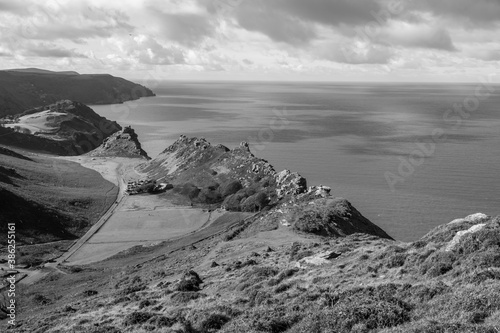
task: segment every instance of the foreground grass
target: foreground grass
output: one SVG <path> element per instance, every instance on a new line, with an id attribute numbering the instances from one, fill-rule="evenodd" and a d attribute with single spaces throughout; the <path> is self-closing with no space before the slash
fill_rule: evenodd
<path id="1" fill-rule="evenodd" d="M 71 268 L 66 275 L 58 274 L 24 290 L 21 299 L 23 316 L 17 332 L 216 332 L 291 332 L 382 332 L 386 333 L 405 332 L 500 332 L 500 241 L 500 218 L 487 220 L 484 230 L 463 236 L 454 250 L 445 251 L 457 231 L 466 230 L 475 223 L 464 223 L 437 229 L 418 242 L 402 243 L 361 234 L 333 239 L 306 236 L 292 243 L 278 243 L 269 236 L 237 237 L 228 240 L 223 234 L 149 262 L 120 269 Z"/>

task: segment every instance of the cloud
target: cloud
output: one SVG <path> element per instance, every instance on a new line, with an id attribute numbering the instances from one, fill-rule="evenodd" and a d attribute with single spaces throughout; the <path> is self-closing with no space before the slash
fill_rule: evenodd
<path id="1" fill-rule="evenodd" d="M 239 7 L 236 14 L 236 18 L 240 26 L 247 30 L 260 32 L 277 42 L 283 42 L 294 45 L 303 45 L 316 38 L 316 33 L 313 25 L 309 24 L 287 14 L 257 2 L 251 4 Z"/>
<path id="2" fill-rule="evenodd" d="M 317 25 L 323 25 L 337 28 L 344 25 L 353 26 L 362 25 L 375 20 L 373 13 L 377 13 L 382 9 L 378 1 L 368 0 L 338 0 L 334 1 L 328 0 L 277 0 L 273 1 L 259 0 L 247 1 L 243 2 L 234 8 L 236 20 L 241 27 L 248 30 L 261 32 L 273 40 L 279 42 L 283 42 L 297 46 L 305 45 L 318 38 Z"/>
<path id="3" fill-rule="evenodd" d="M 454 44 L 448 31 L 441 27 L 435 27 L 424 24 L 407 24 L 409 23 L 398 21 L 400 22 L 391 22 L 391 24 L 383 28 L 375 39 L 377 41 L 381 43 L 414 48 L 424 48 L 451 51 L 456 51 L 457 49 Z"/>
<path id="4" fill-rule="evenodd" d="M 184 12 L 170 13 L 164 12 L 158 7 L 150 7 L 148 9 L 149 14 L 154 21 L 160 33 L 161 37 L 167 40 L 176 42 L 183 45 L 190 46 L 194 46 L 198 44 L 206 38 L 214 35 L 216 29 L 211 17 L 205 14 Z"/>
<path id="5" fill-rule="evenodd" d="M 318 46 L 315 53 L 318 58 L 340 63 L 352 64 L 356 65 L 363 64 L 388 64 L 394 55 L 393 50 L 389 47 L 360 42 L 350 43 L 347 41 L 344 43 L 328 43 Z"/>
<path id="6" fill-rule="evenodd" d="M 87 56 L 78 52 L 74 50 L 67 49 L 51 44 L 39 43 L 29 45 L 23 53 L 23 55 L 28 56 L 40 57 L 61 58 L 67 57 L 72 58 L 87 58 Z"/>
<path id="7" fill-rule="evenodd" d="M 500 48 L 492 49 L 486 49 L 482 48 L 484 49 L 474 49 L 464 53 L 466 54 L 466 55 L 473 58 L 486 61 L 500 61 Z"/>
<path id="8" fill-rule="evenodd" d="M 436 16 L 444 17 L 454 19 L 456 24 L 462 24 L 466 23 L 475 26 L 481 26 L 494 24 L 500 22 L 500 1 L 496 0 L 476 0 L 472 1 L 468 0 L 420 0 L 418 1 L 412 1 L 409 7 L 409 9 L 425 12 L 429 12 Z"/>
<path id="9" fill-rule="evenodd" d="M 2 12 L 18 14 L 18 15 L 21 14 L 25 13 L 25 5 L 20 2 L 13 1 L 9 0 L 0 0 L 0 13 Z"/>
<path id="10" fill-rule="evenodd" d="M 362 25 L 374 20 L 373 13 L 379 12 L 382 8 L 378 1 L 370 0 L 306 0 L 279 0 L 277 1 L 268 1 L 268 3 L 275 3 L 277 7 L 293 16 L 312 22 L 333 26 L 337 26 L 342 24 L 349 25 Z"/>
<path id="11" fill-rule="evenodd" d="M 136 59 L 141 63 L 155 65 L 166 65 L 181 64 L 185 63 L 185 58 L 183 50 L 181 48 L 174 46 L 163 46 L 150 36 L 140 35 L 126 41 L 121 46 L 124 52 L 129 56 Z"/>
<path id="12" fill-rule="evenodd" d="M 58 40 L 68 40 L 78 43 L 83 43 L 87 40 L 93 38 L 98 38 L 109 37 L 117 33 L 124 33 L 132 31 L 133 27 L 128 22 L 129 18 L 122 12 L 118 10 L 97 6 L 81 1 L 62 2 L 54 1 L 48 1 L 44 2 L 29 2 L 25 3 L 22 12 L 12 11 L 13 15 L 2 15 L 0 18 L 5 24 L 11 27 L 12 34 L 19 38 L 45 40 L 49 41 Z"/>

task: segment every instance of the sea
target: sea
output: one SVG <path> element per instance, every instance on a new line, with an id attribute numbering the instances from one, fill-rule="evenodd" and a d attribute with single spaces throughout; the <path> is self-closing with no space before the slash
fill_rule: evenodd
<path id="1" fill-rule="evenodd" d="M 399 241 L 415 241 L 437 226 L 477 212 L 495 216 L 500 213 L 500 86 L 481 82 L 463 84 L 280 82 L 162 81 L 149 86 L 157 96 L 114 105 L 91 105 L 98 114 L 117 121 L 123 126 L 131 125 L 137 132 L 145 150 L 154 157 L 170 145 L 182 134 L 192 137 L 203 137 L 214 144 L 220 143 L 232 148 L 244 141 L 249 143 L 253 154 L 269 161 L 278 172 L 284 169 L 298 172 L 307 179 L 308 185 L 330 185 L 332 195 L 348 199 L 362 214 Z"/>

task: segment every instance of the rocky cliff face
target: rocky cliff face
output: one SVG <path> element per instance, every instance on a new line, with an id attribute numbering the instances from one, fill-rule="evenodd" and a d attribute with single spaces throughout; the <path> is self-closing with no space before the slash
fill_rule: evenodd
<path id="1" fill-rule="evenodd" d="M 10 118 L 1 120 L 0 127 L 0 143 L 26 149 L 41 151 L 63 155 L 78 155 L 88 152 L 101 145 L 104 139 L 121 129 L 117 123 L 100 116 L 87 106 L 78 102 L 64 100 L 56 103 L 30 110 Z"/>
<path id="2" fill-rule="evenodd" d="M 154 96 L 154 92 L 143 86 L 120 78 L 105 74 L 96 75 L 92 74 L 84 75 L 73 72 L 55 72 L 32 69 L 22 70 L 0 71 L 0 116 L 18 114 L 28 109 L 53 103 L 59 100 L 69 99 L 88 104 L 106 104 L 119 103 L 148 96 Z"/>
<path id="3" fill-rule="evenodd" d="M 260 202 L 255 204 L 262 209 L 264 202 L 272 203 L 288 195 L 303 193 L 307 190 L 306 180 L 298 174 L 287 170 L 277 173 L 269 162 L 253 155 L 250 150 L 248 143 L 244 142 L 234 149 L 230 149 L 222 145 L 212 145 L 204 139 L 181 137 L 144 167 L 143 171 L 148 172 L 152 178 L 163 179 L 180 185 L 188 183 L 201 189 L 210 188 L 219 193 L 213 195 L 224 201 L 224 206 L 233 209 L 242 209 L 241 205 L 246 199 L 253 197 L 247 203 L 248 209 L 252 210 L 252 202 L 256 200 Z"/>
<path id="4" fill-rule="evenodd" d="M 87 155 L 95 157 L 118 157 L 141 158 L 150 159 L 146 152 L 142 148 L 137 135 L 131 127 L 126 127 L 106 138 L 101 145 L 87 154 Z"/>
<path id="5" fill-rule="evenodd" d="M 250 220 L 246 230 L 256 232 L 277 229 L 281 227 L 289 227 L 295 231 L 329 237 L 342 237 L 356 233 L 365 233 L 385 238 L 391 237 L 360 214 L 347 200 L 330 197 L 330 188 L 323 186 L 307 188 L 307 180 L 297 173 L 286 170 L 277 173 L 270 163 L 253 155 L 247 143 L 243 142 L 233 150 L 221 145 L 212 145 L 204 139 L 192 138 L 182 136 L 154 159 L 144 165 L 141 171 L 147 172 L 151 178 L 174 185 L 172 191 L 189 198 L 192 203 L 216 205 L 231 211 L 262 212 Z"/>

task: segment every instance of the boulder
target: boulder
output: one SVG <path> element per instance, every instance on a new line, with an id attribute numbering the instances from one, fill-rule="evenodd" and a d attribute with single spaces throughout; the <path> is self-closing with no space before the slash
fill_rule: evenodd
<path id="1" fill-rule="evenodd" d="M 305 178 L 301 176 L 296 172 L 293 173 L 289 170 L 283 170 L 275 175 L 276 187 L 276 192 L 279 198 L 284 197 L 288 195 L 293 195 L 300 194 L 306 192 L 307 188 L 307 182 Z"/>

